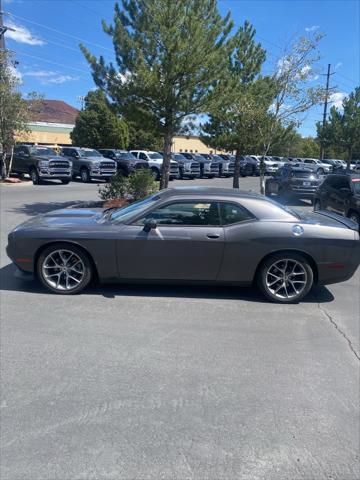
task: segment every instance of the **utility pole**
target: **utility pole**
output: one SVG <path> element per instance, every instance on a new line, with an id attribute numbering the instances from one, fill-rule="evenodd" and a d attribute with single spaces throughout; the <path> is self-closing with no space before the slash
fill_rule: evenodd
<path id="1" fill-rule="evenodd" d="M 4 25 L 3 22 L 3 13 L 4 13 L 2 9 L 2 0 L 0 0 L 0 50 L 5 50 L 5 40 L 4 35 L 7 29 Z"/>
<path id="2" fill-rule="evenodd" d="M 328 64 L 328 68 L 326 76 L 327 76 L 326 85 L 326 90 L 324 106 L 323 119 L 323 130 L 324 128 L 326 123 L 327 117 L 327 109 L 329 93 L 329 89 L 330 75 L 332 75 L 332 73 L 330 73 L 331 65 L 332 64 Z M 322 139 L 320 149 L 320 160 L 324 160 L 324 142 Z"/>

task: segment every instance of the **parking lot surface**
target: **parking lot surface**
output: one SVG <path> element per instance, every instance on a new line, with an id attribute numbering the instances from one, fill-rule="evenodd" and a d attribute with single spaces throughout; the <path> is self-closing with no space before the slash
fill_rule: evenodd
<path id="1" fill-rule="evenodd" d="M 127 285 L 94 286 L 84 294 L 70 297 L 50 295 L 36 283 L 21 282 L 13 277 L 14 269 L 5 253 L 7 235 L 12 228 L 36 214 L 68 206 L 76 201 L 98 200 L 97 184 L 72 183 L 68 185 L 1 185 L 1 427 L 1 480 L 197 479 L 294 480 L 354 480 L 359 478 L 359 294 L 360 282 L 359 271 L 349 282 L 315 289 L 306 300 L 297 305 L 268 304 L 256 290 L 224 287 L 135 286 Z M 171 185 L 204 184 L 231 187 L 231 178 L 193 181 L 175 181 Z M 259 178 L 246 178 L 241 180 L 242 188 L 258 190 Z M 309 203 L 299 202 L 296 208 L 311 208 Z"/>

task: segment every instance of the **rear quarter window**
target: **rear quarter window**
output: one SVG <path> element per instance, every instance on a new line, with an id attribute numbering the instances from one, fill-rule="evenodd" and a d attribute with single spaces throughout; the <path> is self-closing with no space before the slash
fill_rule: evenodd
<path id="1" fill-rule="evenodd" d="M 220 209 L 221 219 L 222 225 L 229 225 L 239 223 L 250 220 L 256 218 L 242 206 L 237 204 L 221 202 L 220 205 Z"/>

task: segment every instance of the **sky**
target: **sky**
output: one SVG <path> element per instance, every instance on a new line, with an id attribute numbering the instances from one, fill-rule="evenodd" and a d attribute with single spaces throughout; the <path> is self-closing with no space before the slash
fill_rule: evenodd
<path id="1" fill-rule="evenodd" d="M 16 30 L 6 32 L 6 47 L 13 51 L 18 62 L 17 73 L 21 80 L 21 91 L 25 94 L 35 91 L 42 94 L 45 98 L 63 100 L 77 108 L 81 108 L 81 99 L 91 89 L 95 87 L 88 65 L 79 48 L 79 43 L 84 43 L 95 56 L 103 55 L 106 60 L 113 60 L 113 49 L 110 37 L 102 31 L 101 20 L 111 23 L 114 10 L 114 0 L 3 0 L 4 24 Z M 325 35 L 320 44 L 321 58 L 317 65 L 312 78 L 313 86 L 320 82 L 325 85 L 327 65 L 331 64 L 332 77 L 329 84 L 334 90 L 329 103 L 340 108 L 342 100 L 360 83 L 360 0 L 275 0 L 219 0 L 218 5 L 223 16 L 230 10 L 236 27 L 240 25 L 247 19 L 253 24 L 257 32 L 256 38 L 267 51 L 267 59 L 263 68 L 263 74 L 272 72 L 280 58 L 284 47 L 294 35 L 301 35 L 311 32 L 321 32 Z M 316 132 L 315 123 L 322 118 L 323 106 L 317 106 L 301 118 L 302 122 L 299 131 L 303 136 L 314 136 Z"/>

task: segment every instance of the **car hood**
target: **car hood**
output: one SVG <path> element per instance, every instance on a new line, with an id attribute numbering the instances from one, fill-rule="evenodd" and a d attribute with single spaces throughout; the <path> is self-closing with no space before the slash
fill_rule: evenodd
<path id="1" fill-rule="evenodd" d="M 66 209 L 62 209 L 53 211 L 39 215 L 17 226 L 13 231 L 36 230 L 66 228 L 76 227 L 77 228 L 92 227 L 99 225 L 99 221 L 102 216 L 103 209 L 85 209 L 87 208 L 75 209 L 70 208 Z"/>

